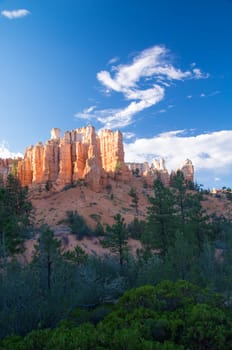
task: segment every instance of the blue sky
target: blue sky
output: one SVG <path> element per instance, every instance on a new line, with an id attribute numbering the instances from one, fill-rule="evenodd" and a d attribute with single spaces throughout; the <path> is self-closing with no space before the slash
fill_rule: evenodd
<path id="1" fill-rule="evenodd" d="M 23 153 L 26 146 L 49 139 L 51 127 L 59 127 L 63 132 L 91 124 L 98 130 L 102 128 L 120 129 L 124 133 L 125 147 L 125 157 L 127 161 L 150 161 L 154 158 L 164 157 L 169 170 L 176 168 L 187 158 L 191 159 L 195 167 L 197 182 L 209 187 L 232 186 L 232 129 L 231 125 L 232 107 L 232 0 L 201 1 L 171 0 L 7 0 L 0 1 L 0 155 L 4 156 L 19 152 Z"/>

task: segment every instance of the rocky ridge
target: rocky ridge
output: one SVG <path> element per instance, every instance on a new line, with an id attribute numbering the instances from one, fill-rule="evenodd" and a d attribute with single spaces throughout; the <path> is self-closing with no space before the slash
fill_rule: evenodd
<path id="1" fill-rule="evenodd" d="M 170 182 L 172 175 L 168 173 L 163 158 L 159 161 L 153 160 L 152 164 L 144 163 L 125 163 L 124 158 L 123 138 L 120 131 L 102 130 L 97 134 L 93 126 L 89 126 L 65 132 L 62 138 L 60 129 L 54 127 L 51 131 L 51 137 L 44 145 L 40 142 L 33 146 L 26 148 L 23 160 L 19 157 L 15 171 L 19 179 L 23 186 L 52 186 L 56 191 L 67 185 L 76 183 L 80 180 L 84 180 L 94 192 L 100 192 L 102 188 L 106 186 L 109 178 L 119 181 L 129 181 L 133 175 L 141 177 L 145 177 L 147 182 L 151 184 L 158 175 L 167 186 Z M 194 181 L 194 170 L 191 160 L 186 160 L 180 168 L 187 180 Z M 15 165 L 14 160 L 0 160 L 0 172 L 5 178 Z"/>
<path id="2" fill-rule="evenodd" d="M 122 135 L 119 131 L 113 132 L 110 130 L 103 130 L 96 134 L 94 127 L 89 126 L 65 132 L 63 139 L 59 128 L 55 128 L 51 130 L 51 138 L 45 144 L 39 143 L 26 149 L 24 159 L 18 161 L 18 176 L 23 186 L 28 185 L 48 184 L 49 183 L 59 188 L 77 181 L 83 179 L 89 184 L 91 188 L 97 192 L 100 191 L 102 185 L 106 182 L 107 176 L 113 176 L 118 168 L 121 177 L 126 176 L 128 170 L 124 162 L 124 156 Z"/>
<path id="3" fill-rule="evenodd" d="M 151 164 L 150 166 L 148 162 L 140 163 L 126 163 L 126 164 L 130 171 L 133 175 L 146 178 L 147 182 L 150 184 L 152 184 L 155 178 L 160 177 L 162 181 L 165 185 L 169 185 L 171 180 L 171 179 L 176 172 L 176 171 L 180 170 L 184 175 L 185 179 L 188 181 L 194 182 L 194 168 L 192 163 L 191 160 L 187 159 L 183 162 L 179 169 L 175 171 L 173 171 L 169 174 L 165 164 L 165 160 L 161 158 L 162 159 L 158 160 L 154 159 Z"/>

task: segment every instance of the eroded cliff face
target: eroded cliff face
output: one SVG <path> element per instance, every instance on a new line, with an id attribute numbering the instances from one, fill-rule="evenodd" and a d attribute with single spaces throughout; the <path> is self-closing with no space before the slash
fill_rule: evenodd
<path id="1" fill-rule="evenodd" d="M 51 136 L 45 145 L 40 142 L 35 145 L 27 148 L 23 159 L 18 159 L 16 163 L 13 159 L 0 160 L 0 173 L 5 178 L 17 163 L 17 168 L 14 170 L 18 175 L 20 181 L 23 186 L 40 185 L 51 185 L 58 190 L 69 184 L 74 183 L 83 178 L 94 191 L 99 192 L 107 183 L 109 177 L 118 181 L 130 181 L 131 176 L 134 175 L 146 178 L 147 184 L 152 185 L 155 178 L 159 176 L 165 185 L 169 185 L 172 175 L 169 174 L 163 159 L 158 160 L 153 160 L 151 166 L 147 163 L 124 163 L 124 156 L 123 139 L 120 131 L 102 130 L 97 135 L 93 126 L 89 126 L 65 132 L 62 138 L 60 129 L 54 127 L 51 131 Z M 187 159 L 180 168 L 187 180 L 194 182 L 194 169 L 191 161 Z"/>
<path id="2" fill-rule="evenodd" d="M 14 160 L 10 158 L 6 159 L 1 159 L 0 157 L 0 182 L 3 181 L 5 181 L 10 172 L 12 172 L 12 171 L 14 167 Z"/>
<path id="3" fill-rule="evenodd" d="M 165 160 L 161 158 L 162 159 L 158 160 L 154 159 L 151 164 L 150 166 L 148 162 L 140 163 L 126 163 L 126 164 L 131 172 L 136 176 L 141 176 L 145 178 L 148 184 L 152 185 L 154 180 L 158 177 L 160 178 L 165 185 L 169 185 L 171 181 L 172 176 L 175 174 L 175 171 L 171 172 L 171 174 L 169 174 L 165 164 Z M 192 163 L 191 160 L 187 159 L 183 163 L 178 170 L 179 170 L 184 173 L 183 174 L 186 180 L 189 181 L 194 182 L 194 168 Z"/>
<path id="4" fill-rule="evenodd" d="M 57 186 L 63 186 L 79 180 L 80 179 L 85 179 L 95 191 L 99 191 L 104 180 L 108 176 L 112 175 L 120 169 L 120 173 L 122 177 L 126 175 L 128 171 L 125 165 L 124 160 L 123 142 L 122 135 L 119 131 L 113 132 L 110 130 L 103 130 L 97 135 L 93 126 L 85 127 L 65 132 L 63 139 L 59 129 L 55 128 L 51 130 L 51 138 L 45 144 L 39 143 L 26 149 L 24 159 L 18 161 L 18 176 L 23 186 L 35 184 L 45 184 L 49 181 Z"/>
<path id="5" fill-rule="evenodd" d="M 189 181 L 194 182 L 194 168 L 191 160 L 187 159 L 182 163 L 182 164 L 180 168 L 180 170 L 183 174 L 186 180 Z"/>

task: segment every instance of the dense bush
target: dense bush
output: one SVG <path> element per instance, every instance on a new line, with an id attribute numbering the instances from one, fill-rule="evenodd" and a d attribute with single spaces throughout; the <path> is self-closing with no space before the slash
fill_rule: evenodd
<path id="1" fill-rule="evenodd" d="M 0 349 L 35 350 L 48 350 L 105 349 L 120 350 L 125 349 L 136 350 L 145 349 L 182 350 L 186 349 L 195 350 L 203 350 L 212 349 L 216 350 L 231 349 L 231 342 L 232 310 L 226 307 L 222 297 L 181 280 L 175 283 L 168 281 L 164 281 L 155 286 L 145 286 L 126 292 L 115 306 L 113 311 L 95 326 L 89 322 L 76 327 L 73 322 L 63 322 L 53 330 L 49 329 L 34 331 L 23 338 L 17 337 L 10 337 L 2 341 Z"/>
<path id="2" fill-rule="evenodd" d="M 78 239 L 82 239 L 85 236 L 91 236 L 93 235 L 93 231 L 92 230 L 87 224 L 84 218 L 75 211 L 68 211 L 66 212 L 67 216 L 67 219 L 65 220 L 66 222 L 69 226 L 70 227 L 73 234 L 77 235 Z"/>

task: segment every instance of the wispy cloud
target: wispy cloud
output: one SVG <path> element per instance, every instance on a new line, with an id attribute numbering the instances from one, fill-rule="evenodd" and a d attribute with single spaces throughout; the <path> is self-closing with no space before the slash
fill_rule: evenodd
<path id="1" fill-rule="evenodd" d="M 195 79 L 206 79 L 210 76 L 209 75 L 208 73 L 204 73 L 198 68 L 194 68 L 193 71 Z"/>
<path id="2" fill-rule="evenodd" d="M 123 132 L 123 137 L 124 139 L 128 139 L 128 140 L 133 138 L 137 135 L 135 133 L 131 132 Z"/>
<path id="3" fill-rule="evenodd" d="M 217 90 L 215 91 L 214 91 L 208 95 L 211 97 L 215 96 L 221 93 L 221 92 Z"/>
<path id="4" fill-rule="evenodd" d="M 7 10 L 3 10 L 1 13 L 1 15 L 9 19 L 15 19 L 24 17 L 30 14 L 30 13 L 31 12 L 26 9 L 16 9 L 18 10 L 13 10 L 11 11 Z"/>
<path id="5" fill-rule="evenodd" d="M 221 173 L 228 172 L 228 169 L 232 169 L 232 130 L 225 130 L 191 136 L 186 135 L 187 130 L 176 130 L 178 131 L 173 131 L 162 133 L 152 138 L 145 138 L 137 139 L 133 142 L 129 143 L 125 143 L 125 157 L 127 162 L 138 162 L 151 161 L 152 158 L 163 157 L 166 161 L 168 169 L 175 169 L 187 158 L 191 159 L 197 171 L 208 170 Z"/>
<path id="6" fill-rule="evenodd" d="M 183 81 L 187 79 L 201 79 L 206 78 L 210 75 L 204 73 L 194 65 L 191 69 L 184 71 L 175 67 L 171 61 L 171 53 L 163 46 L 154 46 L 137 54 L 129 64 L 114 66 L 112 72 L 104 70 L 97 73 L 97 78 L 104 88 L 106 93 L 109 95 L 113 92 L 120 93 L 128 103 L 125 107 L 114 109 L 95 110 L 92 114 L 88 114 L 88 118 L 95 119 L 108 128 L 121 128 L 130 124 L 133 122 L 133 116 L 147 108 L 155 105 L 165 98 L 165 89 L 172 85 L 174 81 Z M 76 117 L 86 119 L 86 113 L 76 113 Z"/>
<path id="7" fill-rule="evenodd" d="M 22 157 L 24 156 L 20 153 L 16 153 L 12 152 L 9 150 L 9 146 L 6 141 L 0 141 L 0 158 L 6 159 L 7 158 L 13 158 Z"/>
<path id="8" fill-rule="evenodd" d="M 108 61 L 108 65 L 110 65 L 114 64 L 119 61 L 119 56 L 118 58 L 117 56 L 112 58 Z"/>
<path id="9" fill-rule="evenodd" d="M 185 97 L 189 99 L 196 98 L 204 98 L 213 97 L 221 93 L 219 90 L 215 90 L 217 91 L 213 91 L 209 93 L 201 92 L 203 93 L 194 96 L 192 95 L 188 95 Z"/>

